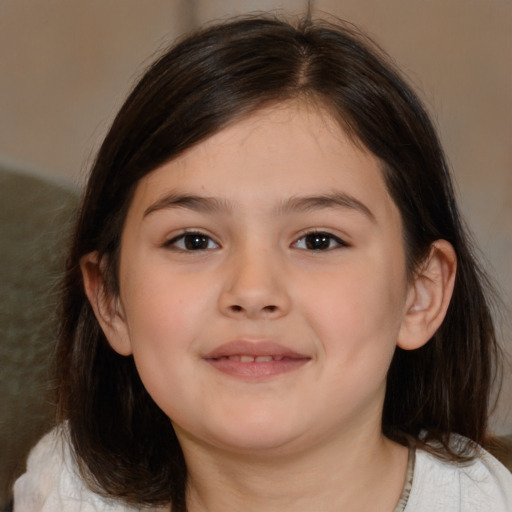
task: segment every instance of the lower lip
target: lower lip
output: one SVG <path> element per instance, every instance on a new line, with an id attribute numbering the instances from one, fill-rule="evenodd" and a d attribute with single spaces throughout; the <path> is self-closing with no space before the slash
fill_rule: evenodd
<path id="1" fill-rule="evenodd" d="M 219 358 L 217 359 L 206 359 L 207 362 L 216 369 L 231 376 L 243 379 L 262 379 L 290 372 L 299 368 L 306 364 L 311 359 L 307 358 L 294 358 L 260 362 L 246 362 L 234 361 L 227 358 Z"/>

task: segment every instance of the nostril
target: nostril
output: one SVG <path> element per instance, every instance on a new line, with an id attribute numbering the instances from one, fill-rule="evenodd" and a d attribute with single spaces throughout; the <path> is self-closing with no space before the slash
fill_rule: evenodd
<path id="1" fill-rule="evenodd" d="M 269 306 L 264 306 L 261 310 L 262 312 L 267 313 L 272 313 L 276 312 L 279 308 L 275 305 L 267 305 Z M 243 312 L 244 311 L 244 307 L 235 304 L 230 306 L 231 311 L 237 313 Z"/>

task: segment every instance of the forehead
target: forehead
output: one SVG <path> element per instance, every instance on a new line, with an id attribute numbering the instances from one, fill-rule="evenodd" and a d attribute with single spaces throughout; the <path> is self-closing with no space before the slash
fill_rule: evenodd
<path id="1" fill-rule="evenodd" d="M 227 203 L 241 207 L 269 206 L 290 197 L 339 193 L 357 197 L 371 206 L 379 216 L 389 214 L 395 208 L 387 190 L 378 159 L 354 141 L 322 107 L 304 102 L 293 101 L 262 109 L 230 125 L 149 174 L 141 180 L 137 188 L 132 206 L 138 209 L 147 209 L 149 205 L 168 194 L 198 194 L 215 197 Z"/>

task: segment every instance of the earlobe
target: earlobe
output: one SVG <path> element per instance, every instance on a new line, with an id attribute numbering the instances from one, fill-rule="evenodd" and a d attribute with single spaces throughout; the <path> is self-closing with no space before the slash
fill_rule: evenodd
<path id="1" fill-rule="evenodd" d="M 398 338 L 397 344 L 401 349 L 412 350 L 419 348 L 429 341 L 444 320 L 453 292 L 457 264 L 455 251 L 450 243 L 444 240 L 438 240 L 433 243 L 428 257 L 420 268 L 409 288 L 404 316 Z"/>
<path id="2" fill-rule="evenodd" d="M 129 355 L 132 353 L 125 316 L 119 299 L 111 294 L 106 288 L 103 274 L 102 263 L 99 259 L 98 252 L 94 251 L 83 256 L 80 260 L 80 264 L 84 285 L 84 290 L 89 301 L 92 307 L 97 320 L 107 339 L 114 350 L 122 355 Z"/>

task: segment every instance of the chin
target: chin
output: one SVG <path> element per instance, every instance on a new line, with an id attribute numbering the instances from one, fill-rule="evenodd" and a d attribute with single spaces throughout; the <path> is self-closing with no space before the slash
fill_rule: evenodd
<path id="1" fill-rule="evenodd" d="M 248 414 L 243 419 L 230 417 L 228 422 L 225 417 L 216 424 L 212 423 L 202 430 L 191 434 L 205 443 L 227 452 L 237 453 L 241 455 L 248 454 L 254 455 L 259 454 L 263 456 L 268 453 L 276 456 L 276 450 L 281 452 L 294 445 L 297 438 L 301 438 L 297 422 L 285 421 L 280 418 L 274 417 L 261 416 L 250 418 Z"/>
<path id="2" fill-rule="evenodd" d="M 236 454 L 243 455 L 249 455 L 252 457 L 259 456 L 263 457 L 281 455 L 294 451 L 292 447 L 295 437 L 283 434 L 279 435 L 276 433 L 273 435 L 268 432 L 263 433 L 257 432 L 252 435 L 245 433 L 243 435 L 233 436 L 227 439 L 217 441 L 217 447 Z"/>

